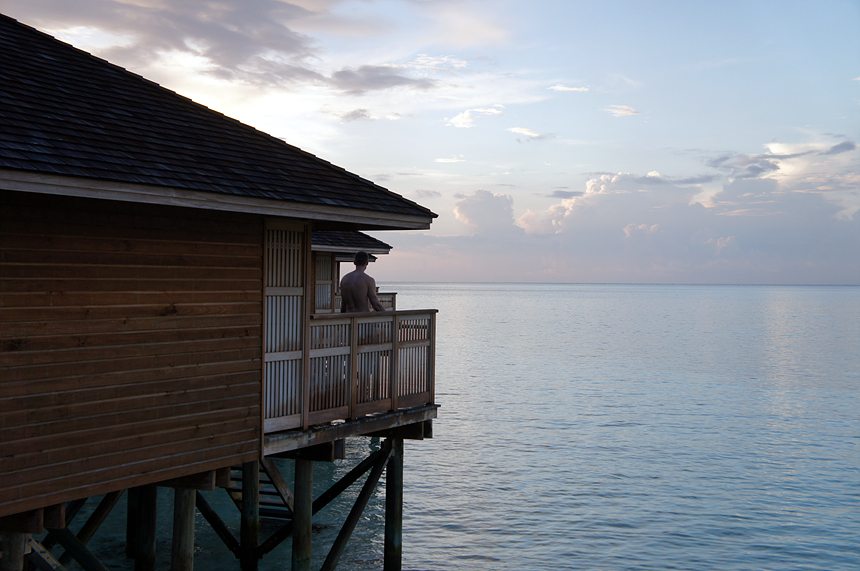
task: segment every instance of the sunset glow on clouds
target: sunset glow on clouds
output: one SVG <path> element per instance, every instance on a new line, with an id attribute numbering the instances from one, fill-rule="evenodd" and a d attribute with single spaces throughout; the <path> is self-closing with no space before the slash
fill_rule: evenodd
<path id="1" fill-rule="evenodd" d="M 131 2 L 127 0 L 5 0 L 2 12 L 424 204 L 440 215 L 429 232 L 375 233 L 396 248 L 372 268 L 378 280 L 736 283 L 860 283 L 860 9 L 856 2 L 838 0 L 817 4 L 766 2 L 691 3 L 682 10 L 671 4 L 536 1 L 439 0 L 434 2 L 340 0 Z"/>

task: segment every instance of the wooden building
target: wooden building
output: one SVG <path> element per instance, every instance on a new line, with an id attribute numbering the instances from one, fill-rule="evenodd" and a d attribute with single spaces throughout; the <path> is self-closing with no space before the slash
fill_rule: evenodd
<path id="1" fill-rule="evenodd" d="M 232 538 L 207 516 L 246 570 L 284 537 L 293 533 L 293 569 L 309 568 L 312 460 L 332 456 L 343 438 L 372 434 L 385 437 L 385 456 L 367 460 L 368 482 L 388 468 L 391 522 L 386 525 L 386 569 L 399 568 L 399 489 L 403 438 L 427 437 L 434 415 L 435 309 L 344 315 L 336 313 L 337 262 L 365 237 L 359 230 L 427 229 L 435 213 L 360 177 L 9 18 L 0 15 L 0 381 L 0 568 L 18 569 L 26 558 L 47 569 L 52 556 L 32 535 L 51 530 L 44 542 L 58 544 L 87 570 L 101 565 L 85 546 L 87 537 L 71 534 L 66 524 L 84 499 L 100 495 L 108 505 L 129 489 L 129 548 L 137 569 L 153 568 L 155 485 L 175 487 L 178 523 L 174 524 L 174 569 L 190 568 L 188 517 L 192 523 L 196 490 L 230 485 L 229 468 L 241 466 L 242 538 Z M 272 479 L 291 515 L 279 537 L 259 542 L 259 467 Z M 295 490 L 289 490 L 268 458 L 276 455 L 297 457 Z"/>

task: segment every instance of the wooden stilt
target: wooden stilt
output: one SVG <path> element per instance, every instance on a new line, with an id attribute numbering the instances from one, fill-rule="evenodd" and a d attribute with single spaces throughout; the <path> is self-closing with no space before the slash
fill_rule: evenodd
<path id="1" fill-rule="evenodd" d="M 383 571 L 400 571 L 402 564 L 402 528 L 403 506 L 403 438 L 391 438 L 393 447 L 392 454 L 387 464 L 386 477 L 385 531 L 384 538 L 384 556 Z"/>
<path id="2" fill-rule="evenodd" d="M 242 476 L 242 508 L 240 534 L 240 566 L 242 571 L 256 571 L 258 562 L 258 549 L 260 526 L 259 503 L 259 461 L 243 463 Z"/>
<path id="3" fill-rule="evenodd" d="M 157 486 L 153 485 L 139 486 L 138 493 L 138 514 L 134 553 L 135 561 L 134 571 L 155 571 L 156 543 L 157 492 Z"/>
<path id="4" fill-rule="evenodd" d="M 136 558 L 137 537 L 138 533 L 139 503 L 139 487 L 133 487 L 128 489 L 127 494 L 127 501 L 126 556 L 130 558 Z"/>
<path id="5" fill-rule="evenodd" d="M 24 557 L 26 538 L 26 534 L 22 533 L 9 532 L 0 533 L 0 543 L 2 543 L 2 559 L 0 559 L 0 570 L 5 571 L 23 571 L 24 567 Z"/>
<path id="6" fill-rule="evenodd" d="M 292 571 L 309 571 L 311 562 L 312 501 L 313 487 L 313 461 L 298 458 L 295 462 L 295 470 L 292 554 L 291 567 Z"/>
<path id="7" fill-rule="evenodd" d="M 194 524 L 195 504 L 197 491 L 192 489 L 182 489 L 176 488 L 174 494 L 174 509 L 171 566 L 172 571 L 193 571 L 195 528 Z"/>

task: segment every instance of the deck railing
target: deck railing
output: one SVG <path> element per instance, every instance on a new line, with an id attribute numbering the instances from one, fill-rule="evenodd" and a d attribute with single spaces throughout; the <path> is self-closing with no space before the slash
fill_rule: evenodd
<path id="1" fill-rule="evenodd" d="M 269 432 L 339 420 L 354 419 L 365 415 L 427 404 L 434 402 L 435 321 L 437 310 L 409 310 L 346 314 L 315 314 L 311 316 L 307 357 L 307 376 L 296 370 L 295 383 L 301 383 L 305 390 L 266 390 L 266 407 L 265 431 Z M 288 417 L 278 416 L 277 411 L 289 409 L 302 412 Z"/>
<path id="2" fill-rule="evenodd" d="M 391 311 L 396 310 L 396 293 L 390 292 L 377 294 L 379 301 L 386 310 Z M 339 313 L 342 299 L 339 294 L 335 296 L 335 306 L 334 313 Z M 318 308 L 317 313 L 327 313 L 329 312 Z"/>

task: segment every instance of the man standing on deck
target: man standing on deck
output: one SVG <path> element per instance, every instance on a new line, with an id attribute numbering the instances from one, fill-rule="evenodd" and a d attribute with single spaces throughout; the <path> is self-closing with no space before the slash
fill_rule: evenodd
<path id="1" fill-rule="evenodd" d="M 343 277 L 340 284 L 342 300 L 341 313 L 354 312 L 369 312 L 371 305 L 375 311 L 386 311 L 377 298 L 375 280 L 365 272 L 370 258 L 367 253 L 360 251 L 355 255 L 354 262 L 356 269 Z"/>

